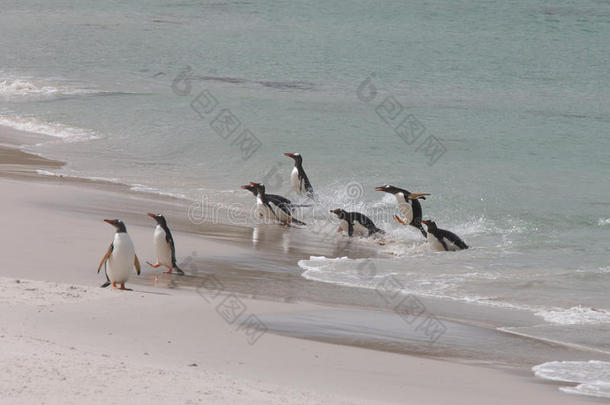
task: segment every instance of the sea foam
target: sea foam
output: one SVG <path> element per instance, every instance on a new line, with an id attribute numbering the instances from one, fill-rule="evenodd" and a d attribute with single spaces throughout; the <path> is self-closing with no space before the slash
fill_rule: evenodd
<path id="1" fill-rule="evenodd" d="M 60 138 L 66 142 L 80 142 L 100 138 L 100 137 L 94 130 L 73 127 L 54 122 L 46 122 L 33 117 L 24 117 L 16 115 L 0 115 L 0 125 L 12 128 L 21 131 L 45 135 Z"/>
<path id="2" fill-rule="evenodd" d="M 70 96 L 84 94 L 96 93 L 97 90 L 86 88 L 81 88 L 73 85 L 53 83 L 43 83 L 43 81 L 34 79 L 30 77 L 22 77 L 18 78 L 5 76 L 0 78 L 0 97 L 7 98 L 23 98 L 27 97 L 34 98 L 45 98 L 59 96 Z"/>
<path id="3" fill-rule="evenodd" d="M 537 377 L 543 378 L 549 380 L 576 383 L 579 385 L 559 388 L 564 392 L 574 394 L 578 394 L 606 398 L 610 398 L 610 362 L 592 360 L 590 361 L 557 361 L 544 363 L 533 367 L 532 369 Z"/>
<path id="4" fill-rule="evenodd" d="M 563 325 L 582 325 L 591 324 L 610 323 L 610 311 L 603 309 L 599 309 L 580 306 L 575 306 L 567 309 L 556 309 L 542 310 L 535 313 L 535 315 L 542 317 L 546 322 Z"/>

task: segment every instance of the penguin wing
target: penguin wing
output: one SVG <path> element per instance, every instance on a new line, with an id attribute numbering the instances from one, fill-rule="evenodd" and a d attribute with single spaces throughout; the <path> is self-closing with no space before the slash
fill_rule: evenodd
<path id="1" fill-rule="evenodd" d="M 113 251 L 114 248 L 113 243 L 111 243 L 107 251 L 103 257 L 101 261 L 97 270 L 97 273 L 99 273 L 101 269 L 102 265 L 104 265 L 111 255 Z"/>
<path id="2" fill-rule="evenodd" d="M 358 221 L 361 224 L 365 227 L 368 228 L 372 227 L 376 227 L 372 220 L 370 218 L 363 214 L 359 213 L 353 213 L 354 216 L 354 220 Z"/>
<path id="3" fill-rule="evenodd" d="M 287 199 L 283 198 L 278 199 L 274 197 L 268 198 L 269 200 L 269 204 L 272 204 L 278 208 L 289 216 L 293 216 L 292 215 L 290 208 L 290 201 L 286 202 Z M 269 197 L 271 196 L 266 196 Z"/>
<path id="4" fill-rule="evenodd" d="M 302 172 L 301 185 L 301 191 L 304 188 L 307 193 L 310 197 L 313 197 L 313 188 L 305 172 L 305 171 Z"/>
<path id="5" fill-rule="evenodd" d="M 439 239 L 447 249 L 446 242 L 444 241 L 445 239 L 449 241 L 460 248 L 461 249 L 468 249 L 468 245 L 455 234 L 449 231 L 445 230 L 439 229 L 437 233 L 438 233 Z"/>
<path id="6" fill-rule="evenodd" d="M 176 258 L 175 251 L 175 247 L 172 235 L 169 229 L 169 228 L 165 230 L 166 238 L 166 242 L 169 244 L 171 252 L 171 257 L 172 265 L 175 265 Z"/>
<path id="7" fill-rule="evenodd" d="M 271 204 L 271 201 L 266 201 L 262 204 L 265 204 L 263 205 L 269 209 L 269 210 L 278 221 L 282 221 L 280 219 L 273 208 Z M 273 205 L 276 206 L 276 204 Z"/>
<path id="8" fill-rule="evenodd" d="M 137 255 L 134 255 L 134 267 L 135 265 L 137 275 L 140 275 L 141 271 L 140 264 Z"/>
<path id="9" fill-rule="evenodd" d="M 374 223 L 370 218 L 363 214 L 358 213 L 354 213 L 354 219 L 356 220 L 362 225 L 366 228 L 367 228 L 369 232 L 369 236 L 373 234 L 374 233 L 378 233 L 385 234 L 385 231 L 384 231 L 377 227 Z"/>

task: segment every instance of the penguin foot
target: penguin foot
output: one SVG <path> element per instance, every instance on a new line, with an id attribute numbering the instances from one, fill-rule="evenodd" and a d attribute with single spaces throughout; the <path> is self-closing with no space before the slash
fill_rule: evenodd
<path id="1" fill-rule="evenodd" d="M 400 218 L 396 215 L 394 215 L 394 219 L 398 222 L 404 225 L 406 225 L 406 221 Z"/>
<path id="2" fill-rule="evenodd" d="M 121 283 L 120 290 L 132 291 L 133 290 L 125 287 L 125 283 Z"/>
<path id="3" fill-rule="evenodd" d="M 159 263 L 153 264 L 147 261 L 146 263 L 154 268 L 156 268 L 162 265 Z"/>

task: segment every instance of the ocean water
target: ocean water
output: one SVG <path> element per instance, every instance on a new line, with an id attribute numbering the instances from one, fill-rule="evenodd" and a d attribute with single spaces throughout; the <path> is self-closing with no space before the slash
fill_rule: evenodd
<path id="1" fill-rule="evenodd" d="M 321 1 L 299 2 L 257 1 L 142 1 L 117 2 L 20 0 L 0 2 L 0 125 L 47 135 L 26 149 L 68 162 L 61 174 L 107 179 L 132 185 L 137 190 L 174 195 L 212 205 L 234 206 L 247 213 L 254 199 L 238 187 L 250 181 L 265 181 L 270 191 L 295 198 L 288 183 L 292 162 L 283 152 L 300 152 L 321 204 L 301 211 L 310 232 L 318 232 L 330 221 L 325 211 L 342 206 L 369 214 L 388 233 L 386 245 L 370 243 L 380 253 L 370 260 L 345 257 L 311 257 L 298 262 L 308 279 L 374 289 L 383 278 L 394 277 L 406 292 L 486 305 L 516 308 L 535 313 L 542 325 L 566 325 L 590 336 L 596 349 L 605 348 L 605 328 L 610 322 L 610 192 L 608 177 L 610 170 L 610 3 L 601 0 L 504 2 L 494 1 L 405 3 L 400 1 Z M 426 248 L 419 234 L 394 222 L 395 201 L 373 189 L 387 183 L 432 195 L 423 203 L 424 215 L 460 235 L 473 248 L 456 254 L 432 253 Z M 374 277 L 362 277 L 361 266 L 373 266 Z M 222 127 L 217 119 L 229 115 L 233 124 Z"/>

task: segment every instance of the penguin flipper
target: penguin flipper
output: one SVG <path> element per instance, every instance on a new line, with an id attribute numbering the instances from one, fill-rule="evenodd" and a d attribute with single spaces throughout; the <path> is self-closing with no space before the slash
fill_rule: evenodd
<path id="1" fill-rule="evenodd" d="M 348 222 L 348 236 L 351 237 L 353 236 L 354 226 L 353 228 L 353 224 L 350 220 L 350 222 Z"/>
<path id="2" fill-rule="evenodd" d="M 168 228 L 166 231 L 166 240 L 170 247 L 171 251 L 172 269 L 176 269 L 177 273 L 181 275 L 185 274 L 183 270 L 180 269 L 176 263 L 176 259 L 175 246 L 173 238 L 171 233 Z"/>
<path id="3" fill-rule="evenodd" d="M 97 273 L 99 273 L 101 269 L 102 265 L 104 265 L 109 258 L 112 253 L 114 248 L 113 243 L 111 243 L 107 251 L 103 257 L 101 261 L 97 270 Z"/>
<path id="4" fill-rule="evenodd" d="M 106 281 L 105 283 L 100 286 L 100 288 L 105 288 L 109 286 L 110 284 L 111 286 L 111 282 L 110 281 Z"/>
<path id="5" fill-rule="evenodd" d="M 140 275 L 141 271 L 139 260 L 138 261 L 137 255 L 134 255 L 134 267 L 135 265 L 137 275 Z"/>

